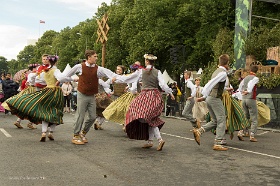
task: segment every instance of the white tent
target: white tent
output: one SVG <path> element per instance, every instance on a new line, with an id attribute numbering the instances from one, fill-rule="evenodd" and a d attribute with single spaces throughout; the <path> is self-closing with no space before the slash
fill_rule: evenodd
<path id="1" fill-rule="evenodd" d="M 166 70 L 163 72 L 163 78 L 166 84 L 167 83 L 168 84 L 176 82 L 169 76 L 169 75 Z"/>
<path id="2" fill-rule="evenodd" d="M 203 72 L 202 68 L 199 68 L 198 72 L 196 73 L 198 74 L 202 74 Z"/>
<path id="3" fill-rule="evenodd" d="M 68 64 L 67 64 L 63 72 L 61 73 L 65 75 L 72 69 L 70 65 Z M 72 77 L 71 75 L 72 78 L 77 78 L 78 77 L 75 73 Z"/>

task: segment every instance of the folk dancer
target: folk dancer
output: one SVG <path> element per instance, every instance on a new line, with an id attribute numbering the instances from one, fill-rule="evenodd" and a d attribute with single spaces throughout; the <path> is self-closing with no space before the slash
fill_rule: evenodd
<path id="1" fill-rule="evenodd" d="M 80 64 L 76 64 L 65 76 L 70 77 L 76 73 L 80 74 L 78 78 L 71 79 L 78 82 L 77 95 L 77 110 L 75 116 L 75 120 L 73 133 L 72 144 L 83 145 L 88 142 L 87 138 L 84 136 L 88 133 L 96 118 L 96 103 L 95 96 L 98 92 L 98 79 L 103 77 L 107 77 L 111 79 L 115 78 L 119 76 L 108 69 L 96 65 L 97 60 L 98 58 L 97 53 L 93 50 L 86 50 L 85 53 L 86 61 Z M 86 112 L 88 112 L 88 119 L 84 122 Z M 83 126 L 84 123 L 84 128 Z"/>
<path id="2" fill-rule="evenodd" d="M 147 140 L 147 143 L 142 148 L 151 148 L 153 145 L 153 138 L 155 137 L 158 141 L 157 151 L 161 151 L 165 143 L 160 134 L 160 130 L 165 123 L 159 117 L 161 114 L 164 106 L 161 93 L 158 87 L 159 87 L 173 98 L 174 100 L 175 98 L 172 93 L 172 91 L 164 81 L 162 75 L 160 71 L 154 68 L 154 64 L 157 58 L 157 57 L 151 54 L 144 54 L 146 69 L 140 69 L 128 76 L 121 76 L 122 81 L 127 83 L 140 82 L 142 79 L 142 89 L 140 93 L 131 103 L 126 114 L 126 130 L 127 136 L 131 139 L 143 140 Z M 136 93 L 136 89 L 132 91 Z"/>
<path id="3" fill-rule="evenodd" d="M 7 102 L 11 110 L 12 114 L 16 115 L 22 119 L 27 119 L 32 122 L 38 124 L 42 123 L 42 135 L 40 139 L 41 142 L 46 142 L 46 136 L 52 141 L 54 140 L 53 133 L 56 126 L 63 123 L 62 116 L 63 118 L 63 94 L 61 88 L 58 86 L 60 82 L 67 81 L 71 81 L 70 78 L 66 78 L 60 71 L 56 66 L 58 60 L 58 56 L 48 56 L 47 58 L 50 63 L 50 67 L 46 69 L 41 73 L 44 77 L 47 86 L 39 91 L 32 93 L 23 95 L 19 97 L 15 97 Z M 51 129 L 47 135 L 48 127 Z"/>
<path id="4" fill-rule="evenodd" d="M 226 121 L 225 108 L 222 101 L 222 96 L 224 89 L 227 76 L 227 71 L 229 67 L 229 56 L 226 54 L 224 54 L 219 57 L 219 67 L 213 73 L 210 80 L 204 87 L 202 93 L 203 97 L 196 100 L 198 101 L 202 101 L 206 99 L 207 106 L 212 120 L 206 124 L 199 128 L 193 130 L 194 137 L 196 142 L 200 145 L 200 138 L 203 133 L 211 130 L 216 128 L 216 134 L 214 143 L 213 150 L 224 151 L 228 150 L 228 148 L 221 145 L 225 135 Z"/>

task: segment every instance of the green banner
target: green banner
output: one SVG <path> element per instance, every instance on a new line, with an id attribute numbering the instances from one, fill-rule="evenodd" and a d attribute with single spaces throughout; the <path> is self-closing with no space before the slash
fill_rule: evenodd
<path id="1" fill-rule="evenodd" d="M 249 17 L 250 1 L 252 0 L 236 0 L 235 20 L 235 27 L 234 46 L 234 58 L 235 60 L 234 65 L 235 69 L 244 68 L 246 63 L 246 58 L 245 47 L 244 47 L 247 36 L 249 29 Z"/>

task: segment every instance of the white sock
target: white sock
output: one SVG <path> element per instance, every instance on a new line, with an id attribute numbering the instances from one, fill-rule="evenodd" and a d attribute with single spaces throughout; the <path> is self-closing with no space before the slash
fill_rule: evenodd
<path id="1" fill-rule="evenodd" d="M 50 132 L 54 132 L 55 130 L 56 124 L 52 124 L 51 126 L 50 124 Z"/>
<path id="2" fill-rule="evenodd" d="M 48 128 L 48 125 L 49 123 L 45 121 L 42 121 L 42 133 L 46 133 Z"/>
<path id="3" fill-rule="evenodd" d="M 157 127 L 153 127 L 154 133 L 155 136 L 157 140 L 162 140 L 162 138 L 160 134 L 159 128 Z"/>

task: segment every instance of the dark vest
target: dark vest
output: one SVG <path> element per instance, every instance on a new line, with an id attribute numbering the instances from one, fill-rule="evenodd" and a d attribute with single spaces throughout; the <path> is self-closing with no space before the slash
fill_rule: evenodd
<path id="1" fill-rule="evenodd" d="M 211 91 L 209 95 L 216 98 L 221 98 L 222 100 L 222 95 L 224 90 L 225 84 L 226 81 L 222 81 L 224 82 L 220 82 L 215 85 Z M 215 78 L 220 72 L 224 72 L 225 71 L 221 68 L 219 68 L 215 70 L 212 75 L 211 79 Z"/>
<path id="2" fill-rule="evenodd" d="M 151 69 L 143 69 L 142 72 L 142 89 L 151 89 L 158 88 L 158 83 L 159 85 L 158 78 L 158 70 L 153 68 L 151 71 L 149 70 Z M 150 72 L 150 74 L 148 73 Z"/>
<path id="3" fill-rule="evenodd" d="M 79 77 L 78 86 L 77 90 L 82 93 L 89 96 L 92 95 L 97 94 L 98 92 L 98 84 L 97 71 L 98 67 L 96 64 L 95 67 L 89 67 L 84 63 L 82 63 L 82 73 Z"/>
<path id="4" fill-rule="evenodd" d="M 257 88 L 256 84 L 253 88 L 252 92 L 247 94 L 248 95 L 244 95 L 243 94 L 242 99 L 255 99 L 256 101 L 256 94 Z M 249 75 L 245 77 L 243 81 L 244 81 L 244 83 L 242 91 L 247 91 L 249 81 L 253 79 L 255 76 L 256 75 Z"/>
<path id="5" fill-rule="evenodd" d="M 191 93 L 192 93 L 190 88 L 187 87 L 187 82 L 185 82 L 185 93 L 186 99 L 189 97 L 191 97 Z M 192 81 L 190 80 L 189 80 L 187 81 Z"/>

